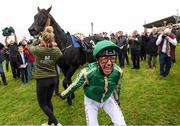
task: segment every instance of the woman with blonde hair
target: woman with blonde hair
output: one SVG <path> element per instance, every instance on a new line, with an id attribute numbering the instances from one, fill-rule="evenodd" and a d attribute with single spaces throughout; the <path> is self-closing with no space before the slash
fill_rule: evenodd
<path id="1" fill-rule="evenodd" d="M 36 41 L 29 47 L 30 52 L 36 56 L 36 69 L 34 75 L 35 80 L 36 78 L 36 88 L 37 98 L 39 105 L 43 111 L 48 117 L 48 123 L 42 124 L 42 126 L 46 126 L 53 125 L 53 124 L 59 126 L 61 125 L 58 121 L 53 112 L 53 106 L 51 101 L 56 82 L 57 84 L 57 80 L 58 82 L 57 75 L 55 68 L 55 65 L 57 61 L 62 55 L 62 54 L 59 48 L 55 46 L 54 38 L 53 28 L 51 26 L 47 26 L 43 32 L 42 32 L 40 41 Z"/>

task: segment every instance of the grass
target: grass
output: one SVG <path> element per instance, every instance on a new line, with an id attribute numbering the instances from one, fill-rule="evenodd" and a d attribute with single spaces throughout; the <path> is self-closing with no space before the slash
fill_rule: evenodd
<path id="1" fill-rule="evenodd" d="M 173 66 L 171 70 L 170 75 L 166 78 L 159 78 L 159 66 L 154 70 L 148 69 L 147 63 L 145 61 L 141 61 L 141 70 L 130 70 L 131 66 L 127 66 L 124 70 L 124 75 L 122 81 L 121 104 L 121 108 L 125 118 L 126 123 L 129 125 L 180 125 L 180 60 L 180 45 L 178 45 L 176 49 L 176 57 L 177 61 Z M 16 80 L 12 79 L 11 72 L 6 72 L 8 82 L 8 86 L 0 85 L 0 125 L 39 125 L 45 122 L 47 122 L 47 118 L 40 108 L 37 102 L 36 95 L 36 89 L 35 80 L 31 81 L 27 85 L 23 85 L 20 80 Z M 86 125 L 85 119 L 85 115 L 83 101 L 83 88 L 81 88 L 75 92 L 76 97 L 73 101 L 73 105 L 69 106 L 65 99 L 64 101 L 53 95 L 53 99 L 54 111 L 56 116 L 60 121 L 64 125 Z M 107 125 L 112 123 L 106 113 L 102 109 L 99 112 L 99 121 L 100 125 Z M 60 74 L 60 91 L 63 91 L 62 84 L 63 76 Z M 78 75 L 74 74 L 73 79 Z"/>

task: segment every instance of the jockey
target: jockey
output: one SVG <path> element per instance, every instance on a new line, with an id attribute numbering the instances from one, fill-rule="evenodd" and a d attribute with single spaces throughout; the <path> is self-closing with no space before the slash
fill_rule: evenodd
<path id="1" fill-rule="evenodd" d="M 91 125 L 95 126 L 99 125 L 97 117 L 98 117 L 98 109 L 103 108 L 106 112 L 111 118 L 112 123 L 115 125 L 126 125 L 123 115 L 120 108 L 117 103 L 116 100 L 118 100 L 118 90 L 120 89 L 120 85 L 119 80 L 120 80 L 122 76 L 122 72 L 121 68 L 117 65 L 116 66 L 117 53 L 119 49 L 114 43 L 108 40 L 104 40 L 97 43 L 95 48 L 93 51 L 93 55 L 97 62 L 91 63 L 87 65 L 84 69 L 82 69 L 78 77 L 66 90 L 61 93 L 61 98 L 64 98 L 63 99 L 73 92 L 78 88 L 83 85 L 84 87 L 84 100 L 86 116 L 86 122 L 88 126 Z M 113 93 L 117 95 L 114 100 Z"/>

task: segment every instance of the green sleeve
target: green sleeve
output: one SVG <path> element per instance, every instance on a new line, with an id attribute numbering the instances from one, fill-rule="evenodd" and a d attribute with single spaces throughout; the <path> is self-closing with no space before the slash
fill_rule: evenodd
<path id="1" fill-rule="evenodd" d="M 74 82 L 64 91 L 60 94 L 62 95 L 60 96 L 65 97 L 77 90 L 80 86 L 87 84 L 88 80 L 87 82 L 86 71 L 86 70 L 84 67 L 83 71 L 82 69 L 80 73 Z"/>
<path id="2" fill-rule="evenodd" d="M 61 58 L 63 55 L 60 49 L 58 47 L 57 49 L 57 59 Z"/>
<path id="3" fill-rule="evenodd" d="M 40 42 L 40 40 L 34 40 L 32 44 L 30 45 L 29 50 L 31 53 L 35 55 L 36 54 L 37 46 Z"/>
<path id="4" fill-rule="evenodd" d="M 36 46 L 31 45 L 29 49 L 29 50 L 34 56 L 36 53 Z"/>
<path id="5" fill-rule="evenodd" d="M 39 45 L 40 41 L 41 40 L 37 39 L 36 40 L 35 39 L 31 45 L 34 46 Z"/>

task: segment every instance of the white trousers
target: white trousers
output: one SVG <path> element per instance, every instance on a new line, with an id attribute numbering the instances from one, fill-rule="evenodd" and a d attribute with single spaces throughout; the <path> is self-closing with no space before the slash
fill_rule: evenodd
<path id="1" fill-rule="evenodd" d="M 105 112 L 109 115 L 114 126 L 126 126 L 126 125 L 123 114 L 122 113 L 120 108 L 117 103 L 112 96 L 104 102 L 102 103 L 97 102 L 91 99 L 86 96 L 84 96 L 85 111 L 86 115 L 86 120 L 87 126 L 99 126 L 98 121 L 98 110 L 101 108 L 103 108 Z"/>

